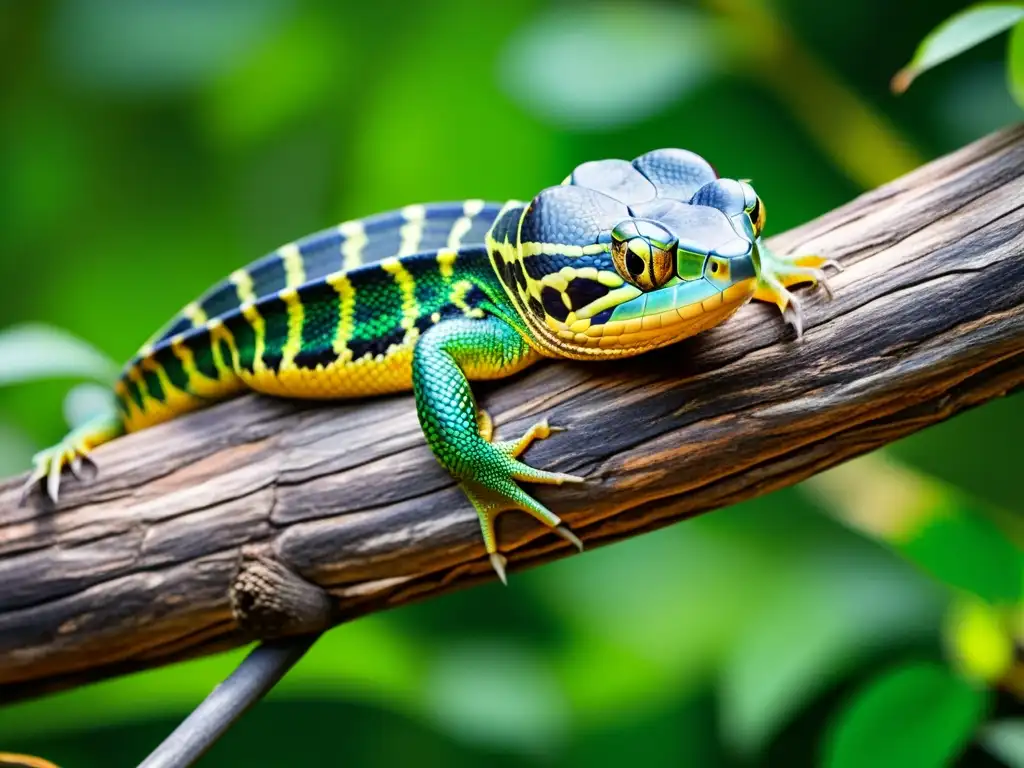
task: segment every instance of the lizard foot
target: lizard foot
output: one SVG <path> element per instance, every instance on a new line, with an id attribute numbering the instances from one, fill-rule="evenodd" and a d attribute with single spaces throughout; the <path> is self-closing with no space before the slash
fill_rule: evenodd
<path id="1" fill-rule="evenodd" d="M 527 449 L 533 441 L 549 437 L 552 433 L 565 430 L 550 425 L 546 419 L 533 424 L 518 440 L 493 442 L 483 439 L 471 453 L 468 470 L 462 476 L 460 484 L 477 512 L 486 549 L 492 565 L 502 582 L 507 584 L 505 569 L 508 560 L 498 551 L 494 525 L 495 518 L 503 511 L 515 509 L 526 512 L 582 552 L 582 541 L 562 522 L 560 518 L 530 496 L 517 485 L 516 481 L 550 484 L 577 483 L 584 482 L 584 478 L 574 475 L 536 469 L 518 460 L 518 456 Z M 480 428 L 482 438 L 491 438 L 490 418 L 486 417 L 487 429 Z M 482 428 L 485 421 L 480 418 Z"/>
<path id="2" fill-rule="evenodd" d="M 829 299 L 833 298 L 833 292 L 824 268 L 831 267 L 838 272 L 844 271 L 842 267 L 835 259 L 829 259 L 816 255 L 798 255 L 780 256 L 773 253 L 762 246 L 760 250 L 760 272 L 757 287 L 754 294 L 754 299 L 776 304 L 787 323 L 793 327 L 798 339 L 802 337 L 803 329 L 803 311 L 801 303 L 789 289 L 790 286 L 806 283 L 822 287 Z"/>
<path id="3" fill-rule="evenodd" d="M 124 430 L 120 419 L 110 414 L 102 414 L 73 430 L 61 441 L 55 445 L 39 452 L 32 458 L 33 470 L 22 488 L 19 505 L 24 505 L 32 491 L 38 484 L 43 483 L 48 497 L 55 505 L 58 500 L 63 470 L 67 468 L 76 479 L 87 481 L 95 477 L 99 470 L 89 455 L 92 449 L 121 435 Z"/>

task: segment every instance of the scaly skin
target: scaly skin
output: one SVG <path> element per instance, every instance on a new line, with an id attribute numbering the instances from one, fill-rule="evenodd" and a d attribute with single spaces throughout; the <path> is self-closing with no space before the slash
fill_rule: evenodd
<path id="1" fill-rule="evenodd" d="M 516 441 L 493 442 L 491 419 L 477 409 L 469 381 L 507 377 L 545 357 L 583 359 L 626 357 L 671 344 L 722 322 L 752 298 L 775 303 L 800 336 L 803 316 L 789 286 L 804 282 L 826 284 L 821 256 L 774 256 L 761 243 L 765 207 L 748 183 L 717 178 L 707 161 L 684 150 L 657 150 L 632 161 L 599 161 L 580 165 L 561 185 L 544 190 L 528 203 L 510 201 L 503 206 L 479 201 L 411 207 L 339 226 L 287 245 L 232 275 L 186 307 L 140 349 L 115 385 L 119 413 L 97 418 L 38 456 L 25 494 L 41 480 L 55 502 L 64 466 L 78 476 L 94 446 L 248 390 L 284 397 L 320 399 L 356 398 L 412 389 L 424 436 L 441 465 L 457 480 L 478 513 L 486 552 L 503 582 L 506 568 L 494 534 L 494 516 L 507 509 L 523 510 L 581 549 L 583 544 L 556 516 L 517 484 L 582 482 L 584 478 L 532 468 L 519 458 L 532 442 L 559 430 L 540 420 Z"/>

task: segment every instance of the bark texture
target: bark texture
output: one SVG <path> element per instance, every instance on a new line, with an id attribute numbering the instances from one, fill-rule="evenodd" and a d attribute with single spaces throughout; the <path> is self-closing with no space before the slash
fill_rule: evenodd
<path id="1" fill-rule="evenodd" d="M 546 363 L 498 384 L 475 389 L 496 420 L 498 437 L 517 435 L 542 415 L 571 430 L 534 445 L 526 456 L 534 466 L 587 476 L 582 487 L 527 486 L 592 547 L 650 530 L 790 484 L 1017 388 L 1024 382 L 1024 126 L 988 137 L 771 241 L 770 246 L 836 257 L 847 269 L 832 279 L 836 299 L 800 288 L 806 312 L 805 337 L 798 343 L 773 306 L 752 305 L 718 328 L 667 349 L 619 363 Z M 22 477 L 0 483 L 0 703 L 232 647 L 256 638 L 308 631 L 494 577 L 483 550 L 474 511 L 425 446 L 409 396 L 323 406 L 248 396 L 121 439 L 95 452 L 101 476 L 87 487 L 68 480 L 56 510 L 35 497 L 26 508 L 16 506 Z M 576 550 L 517 512 L 500 517 L 498 532 L 512 572 Z"/>

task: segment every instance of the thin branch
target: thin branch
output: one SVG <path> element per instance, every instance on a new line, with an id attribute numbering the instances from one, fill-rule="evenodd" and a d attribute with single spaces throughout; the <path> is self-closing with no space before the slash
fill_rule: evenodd
<path id="1" fill-rule="evenodd" d="M 279 681 L 290 668 L 296 664 L 315 642 L 319 635 L 294 637 L 263 643 L 251 652 L 228 678 L 221 684 L 140 764 L 139 768 L 188 768 L 207 752 L 220 736 Z"/>
<path id="2" fill-rule="evenodd" d="M 774 490 L 1021 387 L 1024 365 L 1024 127 L 990 136 L 773 240 L 776 251 L 823 252 L 847 268 L 833 280 L 834 301 L 804 290 L 805 337 L 797 343 L 773 307 L 752 305 L 718 328 L 665 350 L 615 364 L 545 363 L 521 376 L 476 390 L 504 436 L 516 434 L 541 415 L 571 429 L 531 448 L 528 461 L 537 467 L 585 475 L 582 487 L 530 487 L 535 495 L 559 513 L 591 548 Z M 251 395 L 102 446 L 95 454 L 101 476 L 87 487 L 68 481 L 58 509 L 16 507 L 21 477 L 0 484 L 0 699 L 7 702 L 278 636 L 315 633 L 342 621 L 494 578 L 471 507 L 428 452 L 408 396 L 338 404 L 300 404 Z M 498 522 L 514 586 L 515 571 L 576 551 L 523 515 L 506 514 Z"/>

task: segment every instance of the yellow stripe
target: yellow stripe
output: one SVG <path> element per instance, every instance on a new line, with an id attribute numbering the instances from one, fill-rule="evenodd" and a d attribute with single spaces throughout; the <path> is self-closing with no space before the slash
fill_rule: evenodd
<path id="1" fill-rule="evenodd" d="M 577 316 L 579 319 L 590 318 L 602 311 L 635 298 L 643 293 L 639 289 L 629 283 L 619 288 L 612 290 L 604 296 L 577 311 Z"/>
<path id="2" fill-rule="evenodd" d="M 207 319 L 207 315 L 197 302 L 190 302 L 182 311 L 182 315 L 191 321 L 194 327 L 199 327 L 206 323 Z"/>
<path id="3" fill-rule="evenodd" d="M 462 239 L 470 230 L 473 224 L 473 219 L 482 211 L 485 204 L 484 200 L 474 199 L 465 201 L 463 207 L 463 216 L 456 220 L 449 235 L 447 243 L 447 247 L 451 249 L 456 249 L 460 247 Z"/>
<path id="4" fill-rule="evenodd" d="M 238 269 L 230 275 L 229 280 L 235 285 L 238 298 L 240 303 L 253 302 L 256 300 L 253 281 L 251 275 L 244 269 Z"/>
<path id="5" fill-rule="evenodd" d="M 454 267 L 457 257 L 457 251 L 450 249 L 439 249 L 436 256 L 439 267 L 439 273 L 444 280 L 450 280 L 454 273 Z"/>
<path id="6" fill-rule="evenodd" d="M 347 342 L 351 339 L 354 327 L 355 301 L 355 291 L 349 279 L 341 272 L 327 276 L 326 280 L 337 292 L 339 296 L 339 321 L 333 344 L 333 349 L 339 360 L 343 362 L 350 359 L 351 355 Z"/>
<path id="7" fill-rule="evenodd" d="M 402 295 L 402 304 L 403 318 L 400 325 L 406 330 L 406 340 L 415 329 L 415 323 L 419 314 L 419 306 L 415 296 L 415 280 L 397 258 L 388 258 L 379 263 L 382 269 L 392 275 Z"/>
<path id="8" fill-rule="evenodd" d="M 401 257 L 417 253 L 422 238 L 426 211 L 424 205 L 409 205 L 402 209 L 401 213 L 406 223 L 400 227 L 401 243 L 397 256 Z"/>
<path id="9" fill-rule="evenodd" d="M 597 254 L 609 250 L 606 244 L 598 243 L 582 246 L 536 242 L 526 242 L 520 244 L 519 249 L 523 257 L 538 255 L 550 255 L 572 257 Z"/>
<path id="10" fill-rule="evenodd" d="M 219 378 L 230 377 L 237 366 L 238 353 L 233 336 L 224 325 L 222 319 L 218 317 L 207 322 L 207 328 L 210 334 L 212 358 L 213 362 L 219 373 Z M 225 361 L 221 353 L 221 347 L 217 342 L 222 340 L 227 344 L 232 356 L 232 361 Z"/>
<path id="11" fill-rule="evenodd" d="M 265 349 L 265 325 L 264 320 L 256 308 L 251 302 L 240 306 L 240 312 L 253 329 L 255 338 L 253 368 L 253 372 L 257 373 L 265 371 L 266 367 L 263 357 Z"/>
<path id="12" fill-rule="evenodd" d="M 288 288 L 278 292 L 278 297 L 287 304 L 288 318 L 288 338 L 282 349 L 282 360 L 280 366 L 281 371 L 294 367 L 294 359 L 301 349 L 301 338 L 304 310 L 299 294 L 294 288 Z"/>
<path id="13" fill-rule="evenodd" d="M 355 220 L 343 223 L 339 227 L 339 233 L 345 238 L 341 246 L 342 266 L 344 270 L 350 270 L 362 264 L 362 252 L 368 240 L 362 221 Z"/>
<path id="14" fill-rule="evenodd" d="M 303 261 L 299 247 L 294 243 L 290 243 L 278 249 L 278 254 L 282 261 L 285 269 L 286 277 L 286 286 L 290 288 L 296 288 L 302 285 L 305 281 L 305 273 Z"/>
<path id="15" fill-rule="evenodd" d="M 473 288 L 473 283 L 468 280 L 460 280 L 453 285 L 450 295 L 450 301 L 468 317 L 479 318 L 484 316 L 483 310 L 479 308 L 470 308 L 465 299 L 467 295 Z"/>

